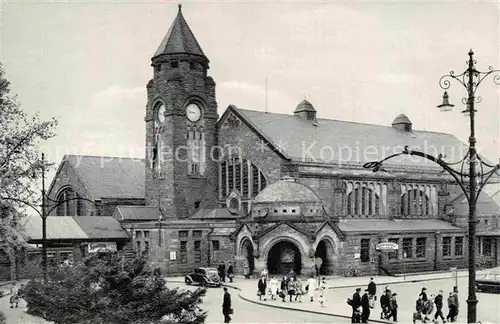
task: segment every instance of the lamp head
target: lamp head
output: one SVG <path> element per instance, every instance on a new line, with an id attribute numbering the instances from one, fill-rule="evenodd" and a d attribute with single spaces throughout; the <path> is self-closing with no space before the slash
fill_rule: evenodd
<path id="1" fill-rule="evenodd" d="M 441 111 L 450 111 L 454 105 L 449 103 L 449 96 L 447 93 L 447 91 L 445 91 L 443 95 L 443 100 L 442 104 L 438 105 L 437 107 L 441 109 Z"/>

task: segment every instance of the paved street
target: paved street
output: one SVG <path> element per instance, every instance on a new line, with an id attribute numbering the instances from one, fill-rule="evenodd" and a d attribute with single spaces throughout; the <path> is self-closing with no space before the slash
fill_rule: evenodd
<path id="1" fill-rule="evenodd" d="M 350 323 L 350 320 L 340 317 L 307 313 L 298 311 L 294 311 L 279 309 L 258 305 L 245 301 L 238 297 L 238 290 L 228 289 L 231 295 L 234 312 L 232 323 L 293 323 Z M 222 306 L 223 292 L 222 288 L 209 288 L 201 306 L 203 309 L 208 311 L 207 324 L 214 323 L 223 323 Z M 182 284 L 178 284 L 182 288 L 187 288 Z M 197 287 L 190 286 L 189 289 L 196 289 Z"/>

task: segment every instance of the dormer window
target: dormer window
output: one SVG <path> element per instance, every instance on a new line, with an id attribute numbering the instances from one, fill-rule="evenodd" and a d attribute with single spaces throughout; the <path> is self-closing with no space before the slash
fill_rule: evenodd
<path id="1" fill-rule="evenodd" d="M 307 113 L 306 119 L 307 117 L 307 120 L 314 120 L 315 114 L 314 112 L 309 111 L 305 113 Z"/>
<path id="2" fill-rule="evenodd" d="M 173 68 L 177 68 L 179 67 L 179 63 L 176 61 L 172 61 L 174 62 L 170 62 L 170 67 Z"/>

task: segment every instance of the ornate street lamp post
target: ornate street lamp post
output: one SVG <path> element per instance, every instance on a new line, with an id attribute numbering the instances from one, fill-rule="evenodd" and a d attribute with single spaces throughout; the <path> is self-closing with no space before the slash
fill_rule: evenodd
<path id="1" fill-rule="evenodd" d="M 475 67 L 476 62 L 473 57 L 474 53 L 471 49 L 468 54 L 467 69 L 459 75 L 455 75 L 453 71 L 442 77 L 439 82 L 441 88 L 445 91 L 443 95 L 443 103 L 438 106 L 442 111 L 449 111 L 455 105 L 449 104 L 449 97 L 446 90 L 450 88 L 451 84 L 450 80 L 455 80 L 464 86 L 467 92 L 467 98 L 462 98 L 462 103 L 466 105 L 466 109 L 462 112 L 469 116 L 470 124 L 470 128 L 469 145 L 467 153 L 461 161 L 454 163 L 448 163 L 443 160 L 444 156 L 440 154 L 437 158 L 422 152 L 410 150 L 406 146 L 403 152 L 392 155 L 380 161 L 366 163 L 363 168 L 370 168 L 375 172 L 380 170 L 383 162 L 396 156 L 403 154 L 413 155 L 425 158 L 438 164 L 454 178 L 463 191 L 469 206 L 468 234 L 469 253 L 468 266 L 469 274 L 468 297 L 467 301 L 468 307 L 468 323 L 476 323 L 476 305 L 477 307 L 475 276 L 476 272 L 475 266 L 476 216 L 476 207 L 477 199 L 483 187 L 494 173 L 500 169 L 500 165 L 492 165 L 482 160 L 476 150 L 475 125 L 475 111 L 474 104 L 482 101 L 481 97 L 476 95 L 476 91 L 478 87 L 485 78 L 493 74 L 493 82 L 500 85 L 500 70 L 495 70 L 490 66 L 487 72 L 480 72 Z M 460 169 L 456 170 L 450 166 L 460 164 Z"/>

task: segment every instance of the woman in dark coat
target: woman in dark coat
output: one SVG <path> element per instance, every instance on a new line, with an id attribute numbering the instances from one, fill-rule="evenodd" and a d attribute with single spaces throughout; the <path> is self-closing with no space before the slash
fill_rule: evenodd
<path id="1" fill-rule="evenodd" d="M 234 271 L 233 266 L 231 262 L 230 261 L 228 267 L 227 272 L 227 276 L 232 284 L 234 276 Z"/>
<path id="2" fill-rule="evenodd" d="M 259 300 L 263 299 L 262 298 L 262 296 L 264 296 L 264 300 L 266 300 L 266 293 L 267 285 L 266 278 L 263 276 L 259 279 L 258 284 L 258 292 Z"/>

